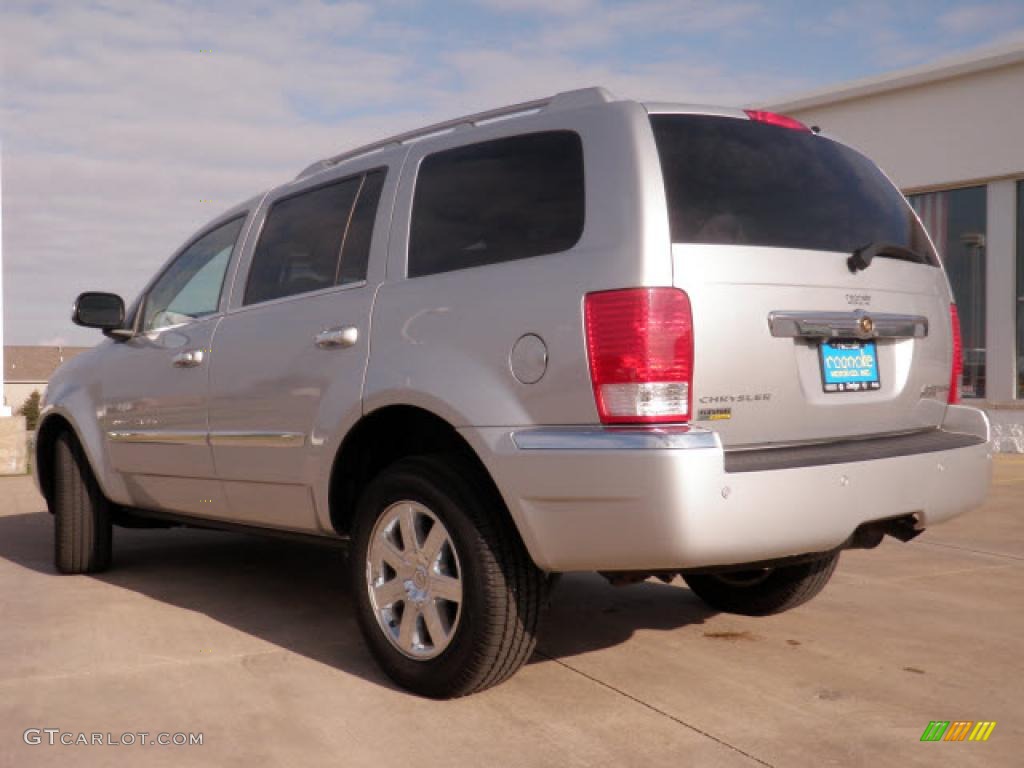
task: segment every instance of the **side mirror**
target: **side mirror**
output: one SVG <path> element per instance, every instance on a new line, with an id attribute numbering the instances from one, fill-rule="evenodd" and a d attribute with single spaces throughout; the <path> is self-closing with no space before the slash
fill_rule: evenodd
<path id="1" fill-rule="evenodd" d="M 106 332 L 121 328 L 123 324 L 125 315 L 124 303 L 120 296 L 111 293 L 97 292 L 85 292 L 78 296 L 73 306 L 72 321 L 76 324 L 81 326 L 100 329 Z"/>

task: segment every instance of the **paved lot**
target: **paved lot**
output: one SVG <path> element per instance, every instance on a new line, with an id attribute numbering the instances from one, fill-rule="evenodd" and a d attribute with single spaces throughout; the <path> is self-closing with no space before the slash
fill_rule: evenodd
<path id="1" fill-rule="evenodd" d="M 478 697 L 443 703 L 420 700 L 394 689 L 378 672 L 358 638 L 343 567 L 331 550 L 210 531 L 115 531 L 115 568 L 101 577 L 58 577 L 51 565 L 52 521 L 28 478 L 0 478 L 0 766 L 184 765 L 567 766 L 625 765 L 804 766 L 1022 765 L 1024 732 L 1024 460 L 998 458 L 995 489 L 986 507 L 904 545 L 888 541 L 873 552 L 847 552 L 830 587 L 815 601 L 786 615 L 757 620 L 710 613 L 679 583 L 612 588 L 597 576 L 575 575 L 562 579 L 536 657 L 513 681 Z M 31 727 L 76 732 L 203 732 L 203 746 L 26 746 L 22 732 Z M 997 720 L 988 743 L 919 743 L 925 725 L 933 720 Z"/>

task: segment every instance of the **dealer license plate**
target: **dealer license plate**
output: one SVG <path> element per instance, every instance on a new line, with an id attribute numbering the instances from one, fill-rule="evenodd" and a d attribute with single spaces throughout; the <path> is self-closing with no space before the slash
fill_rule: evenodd
<path id="1" fill-rule="evenodd" d="M 856 392 L 881 389 L 876 346 L 875 341 L 839 340 L 828 340 L 821 343 L 819 348 L 823 388 L 826 393 L 849 392 Z"/>

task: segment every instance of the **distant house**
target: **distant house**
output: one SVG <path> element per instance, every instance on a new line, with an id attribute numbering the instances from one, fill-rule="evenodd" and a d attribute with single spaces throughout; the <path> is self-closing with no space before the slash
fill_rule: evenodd
<path id="1" fill-rule="evenodd" d="M 3 361 L 4 365 L 3 388 L 4 403 L 16 412 L 33 391 L 37 390 L 43 395 L 50 378 L 59 365 L 84 351 L 90 347 L 64 346 L 24 346 L 12 345 L 4 347 Z"/>

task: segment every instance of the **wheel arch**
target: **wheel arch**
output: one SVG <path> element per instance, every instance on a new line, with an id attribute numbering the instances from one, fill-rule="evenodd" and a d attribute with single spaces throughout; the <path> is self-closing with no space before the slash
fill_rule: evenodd
<path id="1" fill-rule="evenodd" d="M 451 423 L 432 412 L 417 406 L 392 404 L 366 414 L 349 430 L 336 452 L 331 469 L 328 491 L 328 503 L 331 525 L 338 534 L 347 535 L 351 532 L 354 512 L 361 491 L 372 478 L 392 463 L 408 456 L 439 453 L 456 453 L 465 457 L 477 470 L 493 492 L 502 514 L 507 516 L 514 528 L 518 530 L 491 475 L 477 453 Z"/>
<path id="2" fill-rule="evenodd" d="M 42 420 L 37 428 L 33 460 L 34 472 L 38 488 L 52 512 L 54 472 L 54 449 L 58 436 L 66 431 L 73 435 L 81 443 L 71 422 L 63 415 L 59 413 L 51 413 Z"/>
<path id="3" fill-rule="evenodd" d="M 91 471 L 101 491 L 109 500 L 117 501 L 124 497 L 123 489 L 103 471 L 105 455 L 99 432 L 91 437 L 82 430 L 71 414 L 62 408 L 50 406 L 42 415 L 36 431 L 35 447 L 32 458 L 33 473 L 39 490 L 49 505 L 52 500 L 54 459 L 54 447 L 57 437 L 65 431 L 72 435 L 82 449 Z"/>

